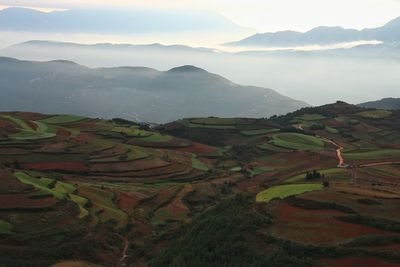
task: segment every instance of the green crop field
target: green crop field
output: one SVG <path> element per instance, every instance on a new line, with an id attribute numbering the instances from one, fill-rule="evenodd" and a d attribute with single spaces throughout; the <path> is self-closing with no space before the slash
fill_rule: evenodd
<path id="1" fill-rule="evenodd" d="M 88 186 L 84 186 L 79 188 L 79 194 L 90 200 L 93 205 L 91 209 L 93 212 L 93 214 L 99 216 L 100 221 L 105 222 L 112 220 L 117 222 L 116 228 L 120 228 L 126 225 L 127 221 L 127 214 L 121 210 L 115 205 L 113 201 L 115 194 L 111 192 L 97 188 L 93 186 Z"/>
<path id="2" fill-rule="evenodd" d="M 253 130 L 241 131 L 240 133 L 246 136 L 253 136 L 262 135 L 270 133 L 278 132 L 280 130 L 278 129 L 259 129 L 257 130 Z"/>
<path id="3" fill-rule="evenodd" d="M 349 177 L 349 175 L 347 175 L 347 170 L 343 168 L 329 168 L 331 169 L 316 170 L 320 173 L 324 175 L 325 175 L 326 178 L 345 179 Z M 285 180 L 286 183 L 293 183 L 305 180 L 306 178 L 306 173 L 303 173 L 298 175 L 288 178 L 290 179 Z"/>
<path id="4" fill-rule="evenodd" d="M 42 122 L 50 124 L 69 124 L 77 122 L 79 122 L 86 119 L 86 117 L 71 115 L 58 115 L 54 116 L 40 121 Z"/>
<path id="5" fill-rule="evenodd" d="M 30 185 L 41 191 L 37 194 L 40 195 L 52 195 L 56 198 L 60 200 L 64 199 L 65 195 L 63 193 L 55 191 L 56 190 L 51 189 L 51 187 L 55 186 L 55 181 L 54 179 L 46 178 L 42 178 L 38 179 L 30 176 L 27 174 L 23 172 L 16 172 L 14 175 L 23 183 Z"/>
<path id="6" fill-rule="evenodd" d="M 270 167 L 258 167 L 251 169 L 249 172 L 251 177 L 261 174 L 269 172 L 272 172 L 274 169 Z"/>
<path id="7" fill-rule="evenodd" d="M 273 144 L 268 143 L 264 143 L 257 146 L 259 148 L 263 150 L 266 150 L 280 153 L 284 153 L 293 152 L 293 150 L 291 149 L 281 147 L 272 145 Z"/>
<path id="8" fill-rule="evenodd" d="M 10 233 L 13 227 L 11 224 L 1 219 L 0 220 L 0 234 L 5 234 Z"/>
<path id="9" fill-rule="evenodd" d="M 37 125 L 37 129 L 33 129 L 24 121 L 14 116 L 5 115 L 1 116 L 1 117 L 9 120 L 16 124 L 20 127 L 21 131 L 12 135 L 11 138 L 17 140 L 34 140 L 51 138 L 55 136 L 56 136 L 55 131 L 54 129 L 50 128 L 45 124 L 41 122 L 37 121 L 32 122 Z"/>
<path id="10" fill-rule="evenodd" d="M 340 132 L 336 129 L 331 127 L 325 127 L 325 130 L 329 133 L 333 134 L 337 134 Z"/>
<path id="11" fill-rule="evenodd" d="M 118 126 L 111 129 L 112 132 L 116 132 L 121 133 L 130 137 L 147 137 L 152 135 L 152 133 L 147 131 L 138 129 L 138 126 L 124 127 Z"/>
<path id="12" fill-rule="evenodd" d="M 376 149 L 374 150 L 362 151 L 352 152 L 348 152 L 344 154 L 345 158 L 350 160 L 373 159 L 395 158 L 400 158 L 400 149 Z"/>
<path id="13" fill-rule="evenodd" d="M 375 119 L 379 119 L 384 118 L 391 116 L 393 112 L 392 111 L 384 110 L 370 110 L 372 111 L 367 111 L 361 112 L 356 115 L 358 115 L 365 118 Z"/>
<path id="14" fill-rule="evenodd" d="M 198 159 L 197 158 L 195 155 L 192 155 L 192 167 L 199 170 L 204 171 L 209 171 L 209 170 L 208 166 Z"/>
<path id="15" fill-rule="evenodd" d="M 70 200 L 78 205 L 80 210 L 79 218 L 82 219 L 88 216 L 89 215 L 89 211 L 86 208 L 86 207 L 89 203 L 88 199 L 85 198 L 78 195 L 70 194 L 68 196 Z"/>
<path id="16" fill-rule="evenodd" d="M 191 119 L 190 122 L 194 124 L 213 125 L 235 125 L 236 123 L 236 119 L 232 118 L 200 118 L 198 119 Z"/>
<path id="17" fill-rule="evenodd" d="M 320 139 L 316 137 L 297 133 L 280 133 L 282 134 L 277 134 L 273 136 L 273 141 L 272 139 L 269 143 L 275 146 L 291 149 L 300 150 L 318 151 L 322 150 L 324 146 L 324 142 Z"/>
<path id="18" fill-rule="evenodd" d="M 324 187 L 320 184 L 292 184 L 288 185 L 285 185 L 275 186 L 261 192 L 257 194 L 256 199 L 257 202 L 268 202 L 276 198 L 284 199 L 285 198 L 291 196 L 302 194 L 306 192 L 318 190 L 320 190 Z"/>
<path id="19" fill-rule="evenodd" d="M 306 121 L 313 121 L 326 119 L 326 117 L 322 115 L 318 114 L 306 114 L 304 115 L 303 115 L 299 117 L 298 118 L 298 119 Z"/>

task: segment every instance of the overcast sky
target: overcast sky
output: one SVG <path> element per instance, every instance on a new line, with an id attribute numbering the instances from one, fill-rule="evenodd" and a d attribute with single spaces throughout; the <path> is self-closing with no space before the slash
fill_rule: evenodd
<path id="1" fill-rule="evenodd" d="M 396 17 L 400 16 L 400 0 L 200 0 L 112 0 L 114 1 L 105 0 L 0 0 L 0 6 L 20 6 L 44 8 L 105 7 L 109 8 L 111 1 L 113 6 L 128 7 L 143 7 L 173 9 L 197 9 L 215 11 L 225 16 L 234 22 L 239 25 L 253 28 L 260 32 L 283 30 L 287 29 L 305 31 L 319 25 L 334 26 L 341 26 L 349 28 L 356 28 L 361 29 L 367 27 L 377 27 Z"/>

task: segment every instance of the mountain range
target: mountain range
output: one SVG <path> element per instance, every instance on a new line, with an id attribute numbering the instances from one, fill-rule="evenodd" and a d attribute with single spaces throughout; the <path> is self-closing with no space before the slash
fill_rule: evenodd
<path id="1" fill-rule="evenodd" d="M 383 26 L 382 27 L 359 30 L 353 29 L 346 29 L 342 27 L 332 27 L 322 26 L 314 28 L 306 32 L 286 31 L 259 33 L 238 41 L 230 42 L 224 45 L 233 46 L 257 46 L 255 47 L 291 46 L 324 45 L 360 41 L 373 41 L 375 40 L 385 42 L 400 42 L 400 17 L 397 18 L 392 20 Z"/>
<path id="2" fill-rule="evenodd" d="M 186 117 L 210 116 L 233 117 L 266 117 L 278 114 L 283 114 L 308 105 L 281 95 L 273 90 L 259 87 L 237 85 L 222 77 L 193 66 L 182 66 L 163 72 L 148 68 L 138 67 L 97 68 L 93 69 L 68 61 L 35 62 L 29 61 L 21 61 L 10 58 L 0 58 L 0 83 L 2 87 L 0 94 L 0 110 L 9 111 L 17 110 L 52 113 L 73 113 L 79 115 L 107 118 L 120 117 L 132 120 L 153 122 L 157 123 L 166 122 Z"/>
<path id="3" fill-rule="evenodd" d="M 122 34 L 139 33 L 148 33 L 198 31 L 240 31 L 245 29 L 236 25 L 224 17 L 216 13 L 203 11 L 170 11 L 151 9 L 79 9 L 49 12 L 44 12 L 27 8 L 12 7 L 0 11 L 0 30 L 7 31 L 40 32 L 57 33 L 57 32 L 70 33 Z"/>

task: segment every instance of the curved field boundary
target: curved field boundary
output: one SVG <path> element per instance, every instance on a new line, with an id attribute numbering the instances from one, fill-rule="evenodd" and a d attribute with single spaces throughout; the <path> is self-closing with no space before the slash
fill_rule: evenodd
<path id="1" fill-rule="evenodd" d="M 268 202 L 276 198 L 284 199 L 285 198 L 296 195 L 302 194 L 308 192 L 318 190 L 320 190 L 324 187 L 320 184 L 291 184 L 289 185 L 285 185 L 275 186 L 261 192 L 257 194 L 256 199 L 257 202 Z"/>
<path id="2" fill-rule="evenodd" d="M 374 149 L 376 150 L 372 150 L 363 152 L 351 152 L 345 153 L 346 158 L 353 160 L 368 160 L 383 159 L 400 158 L 400 149 Z"/>
<path id="3" fill-rule="evenodd" d="M 301 150 L 318 151 L 323 150 L 324 142 L 320 139 L 318 137 L 307 135 L 296 133 L 281 133 L 279 134 L 274 134 L 273 139 L 268 143 L 276 146 L 286 148 L 288 149 Z"/>
<path id="4" fill-rule="evenodd" d="M 71 115 L 56 115 L 49 118 L 41 120 L 41 122 L 51 124 L 68 124 L 80 122 L 87 119 L 86 117 Z"/>

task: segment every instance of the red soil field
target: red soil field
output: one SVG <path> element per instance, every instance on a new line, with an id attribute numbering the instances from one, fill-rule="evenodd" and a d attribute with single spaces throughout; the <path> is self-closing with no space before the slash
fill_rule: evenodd
<path id="1" fill-rule="evenodd" d="M 92 163 L 90 166 L 90 170 L 96 172 L 116 172 L 137 171 L 144 170 L 163 167 L 168 165 L 171 164 L 158 158 L 155 159 L 153 159 L 137 160 L 128 162 L 110 163 Z"/>
<path id="2" fill-rule="evenodd" d="M 183 198 L 189 193 L 193 191 L 193 187 L 190 185 L 185 185 L 177 194 L 174 198 L 168 205 L 161 209 L 161 210 L 165 210 L 169 212 L 168 213 L 172 215 L 172 217 L 178 219 L 182 219 L 182 217 L 190 211 L 188 207 L 182 202 L 182 198 Z"/>
<path id="3" fill-rule="evenodd" d="M 277 233 L 278 236 L 302 243 L 317 244 L 329 244 L 343 242 L 353 238 L 369 234 L 384 235 L 390 235 L 392 233 L 375 228 L 341 221 L 334 218 L 336 216 L 341 216 L 346 215 L 342 212 L 331 210 L 307 210 L 291 206 L 286 201 L 281 201 L 274 207 L 276 219 L 272 228 L 273 232 Z"/>
<path id="4" fill-rule="evenodd" d="M 327 119 L 329 120 L 324 120 L 324 124 L 325 124 L 330 127 L 339 127 L 344 125 L 344 123 L 336 120 L 334 119 Z"/>
<path id="5" fill-rule="evenodd" d="M 26 209 L 45 208 L 50 207 L 56 204 L 57 200 L 56 199 L 52 197 L 40 198 L 35 198 L 31 199 L 29 194 L 0 194 L 0 209 L 15 209 L 17 208 L 22 209 Z"/>
<path id="6" fill-rule="evenodd" d="M 203 144 L 195 142 L 192 142 L 192 146 L 185 148 L 178 148 L 177 150 L 179 151 L 192 153 L 197 154 L 211 154 L 217 151 L 217 149 L 213 147 Z"/>
<path id="7" fill-rule="evenodd" d="M 14 112 L 13 115 L 21 118 L 25 121 L 31 121 L 40 120 L 50 117 L 42 114 L 29 112 Z"/>
<path id="8" fill-rule="evenodd" d="M 28 169 L 41 171 L 52 170 L 64 171 L 79 172 L 84 172 L 88 170 L 87 166 L 83 163 L 75 162 L 60 162 L 54 163 L 46 162 L 42 162 L 40 163 L 32 163 L 24 164 L 24 167 Z"/>
<path id="9" fill-rule="evenodd" d="M 135 208 L 139 203 L 140 200 L 147 198 L 147 195 L 137 192 L 126 193 L 124 192 L 116 192 L 117 194 L 117 203 L 120 208 L 125 212 L 129 214 L 132 213 Z"/>
<path id="10" fill-rule="evenodd" d="M 377 216 L 388 219 L 393 220 L 400 220 L 400 199 L 377 199 L 372 197 L 349 194 L 331 191 L 324 191 L 323 193 L 314 191 L 316 192 L 309 192 L 298 197 L 302 198 L 322 202 L 335 203 L 339 205 L 352 208 L 355 211 L 363 215 L 372 216 Z M 359 202 L 360 199 L 371 199 L 377 201 L 381 205 L 366 205 Z"/>
<path id="11" fill-rule="evenodd" d="M 68 145 L 67 143 L 59 142 L 57 143 L 47 143 L 38 150 L 38 151 L 46 153 L 64 153 Z"/>
<path id="12" fill-rule="evenodd" d="M 19 154 L 17 155 L 24 154 L 29 154 L 30 152 L 24 149 L 20 148 L 13 148 L 9 147 L 11 148 L 0 148 L 0 154 L 4 155 L 8 155 L 15 154 L 13 155 Z"/>
<path id="13" fill-rule="evenodd" d="M 27 185 L 20 182 L 12 173 L 5 169 L 0 168 L 0 192 L 5 193 L 22 192 L 26 192 L 31 190 L 31 187 Z"/>
<path id="14" fill-rule="evenodd" d="M 62 137 L 66 138 L 70 136 L 71 134 L 70 132 L 63 128 L 58 128 L 57 131 L 57 137 Z"/>
<path id="15" fill-rule="evenodd" d="M 93 136 L 91 134 L 82 132 L 76 137 L 76 141 L 82 144 L 86 143 L 87 142 L 93 138 Z"/>
<path id="16" fill-rule="evenodd" d="M 336 259 L 324 259 L 319 262 L 324 266 L 329 267 L 399 267 L 400 263 L 394 263 L 385 261 L 381 259 L 369 257 L 346 257 L 348 258 Z"/>
<path id="17" fill-rule="evenodd" d="M 36 130 L 38 127 L 36 124 L 31 121 L 26 121 L 27 125 L 32 129 L 36 131 Z"/>

